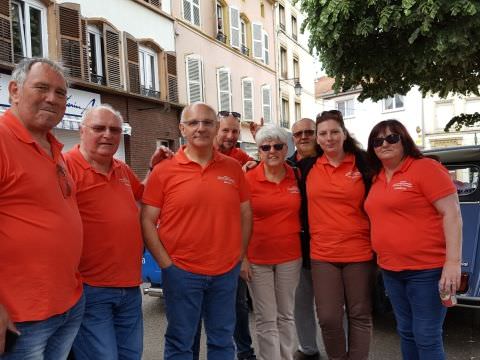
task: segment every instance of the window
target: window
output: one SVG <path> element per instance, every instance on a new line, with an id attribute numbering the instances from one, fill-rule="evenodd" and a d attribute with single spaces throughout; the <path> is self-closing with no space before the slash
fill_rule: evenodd
<path id="1" fill-rule="evenodd" d="M 246 120 L 253 120 L 253 83 L 252 79 L 242 79 L 242 87 L 243 109 L 243 119 Z"/>
<path id="2" fill-rule="evenodd" d="M 185 20 L 197 26 L 200 26 L 200 0 L 183 0 L 183 16 Z"/>
<path id="3" fill-rule="evenodd" d="M 147 96 L 160 97 L 158 81 L 158 66 L 157 53 L 152 50 L 152 49 L 144 47 L 139 47 L 139 56 L 140 78 L 141 93 Z"/>
<path id="4" fill-rule="evenodd" d="M 271 109 L 271 91 L 270 86 L 266 85 L 265 85 L 263 86 L 262 87 L 262 111 L 264 122 L 264 123 L 268 123 L 272 122 Z"/>
<path id="5" fill-rule="evenodd" d="M 252 25 L 253 47 L 253 54 L 256 59 L 262 59 L 262 61 L 264 57 L 263 44 L 262 29 L 262 25 L 257 23 L 253 23 Z"/>
<path id="6" fill-rule="evenodd" d="M 248 56 L 249 54 L 249 50 L 247 44 L 247 26 L 246 22 L 242 19 L 241 18 L 240 25 L 240 36 L 241 46 L 241 50 L 243 54 Z"/>
<path id="7" fill-rule="evenodd" d="M 39 2 L 31 0 L 19 1 L 11 0 L 12 29 L 13 37 L 14 61 L 17 62 L 26 57 L 47 57 L 47 36 L 46 13 L 46 8 Z"/>
<path id="8" fill-rule="evenodd" d="M 396 94 L 394 97 L 389 97 L 383 100 L 383 107 L 384 111 L 394 110 L 403 109 L 404 105 L 404 96 Z"/>
<path id="9" fill-rule="evenodd" d="M 269 63 L 269 39 L 268 35 L 264 30 L 263 35 L 264 42 L 263 46 L 264 50 L 264 58 L 263 60 L 266 65 L 270 64 Z"/>
<path id="10" fill-rule="evenodd" d="M 168 148 L 172 149 L 173 142 L 171 140 L 165 139 L 157 139 L 156 142 L 156 146 L 157 150 L 160 146 L 164 146 Z"/>
<path id="11" fill-rule="evenodd" d="M 298 35 L 297 20 L 295 16 L 292 15 L 291 19 L 292 31 L 292 38 L 297 41 Z"/>
<path id="12" fill-rule="evenodd" d="M 344 100 L 336 102 L 337 110 L 338 110 L 343 113 L 342 114 L 344 118 L 353 117 L 354 115 L 354 99 L 346 99 L 348 100 Z"/>
<path id="13" fill-rule="evenodd" d="M 284 98 L 282 98 L 281 101 L 281 111 L 282 117 L 281 126 L 288 129 L 290 128 L 289 119 L 289 103 L 288 99 Z"/>
<path id="14" fill-rule="evenodd" d="M 460 165 L 452 166 L 448 166 L 449 174 L 453 182 L 456 187 L 459 197 L 465 196 L 469 195 L 473 193 L 478 189 L 479 185 L 479 174 L 480 170 L 477 166 L 473 165 Z"/>
<path id="15" fill-rule="evenodd" d="M 261 17 L 264 17 L 265 15 L 265 7 L 263 1 L 260 4 L 260 11 Z"/>
<path id="16" fill-rule="evenodd" d="M 223 32 L 224 28 L 223 29 L 224 24 L 223 11 L 223 7 L 218 1 L 216 4 L 216 10 L 217 28 L 217 32 Z"/>
<path id="17" fill-rule="evenodd" d="M 280 74 L 282 78 L 286 78 L 288 77 L 287 62 L 287 50 L 283 47 L 281 47 L 280 50 L 280 70 L 281 74 Z"/>
<path id="18" fill-rule="evenodd" d="M 226 68 L 222 68 L 217 70 L 218 92 L 218 105 L 219 103 L 218 110 L 221 111 L 233 111 L 231 106 L 232 102 L 231 100 L 232 96 L 231 91 L 231 85 L 230 70 Z"/>
<path id="19" fill-rule="evenodd" d="M 451 119 L 454 115 L 454 107 L 452 102 L 451 101 L 447 101 L 445 102 L 439 102 L 435 104 L 435 126 L 436 130 L 443 129 L 445 126 Z"/>
<path id="20" fill-rule="evenodd" d="M 298 58 L 294 57 L 293 60 L 293 76 L 294 78 L 298 78 L 300 77 L 300 73 L 299 62 Z"/>
<path id="21" fill-rule="evenodd" d="M 235 48 L 240 49 L 240 14 L 238 9 L 231 7 L 230 8 L 230 45 Z"/>
<path id="22" fill-rule="evenodd" d="M 186 57 L 187 84 L 187 93 L 188 103 L 192 103 L 201 101 L 204 102 L 203 89 L 203 67 L 202 60 L 198 56 L 192 55 Z"/>
<path id="23" fill-rule="evenodd" d="M 279 24 L 281 29 L 284 30 L 285 30 L 285 9 L 283 5 L 281 4 L 279 4 Z"/>
<path id="24" fill-rule="evenodd" d="M 478 98 L 473 98 L 469 99 L 466 99 L 464 110 L 464 113 L 471 114 L 475 113 L 476 112 L 480 112 L 480 99 Z"/>
<path id="25" fill-rule="evenodd" d="M 150 3 L 150 4 L 159 8 L 161 8 L 161 1 L 159 0 L 144 0 L 145 2 Z"/>
<path id="26" fill-rule="evenodd" d="M 295 102 L 295 121 L 297 121 L 301 119 L 302 118 L 301 115 L 301 104 L 299 102 Z"/>
<path id="27" fill-rule="evenodd" d="M 89 25 L 87 29 L 88 29 L 88 49 L 90 61 L 90 65 L 89 69 L 91 81 L 95 83 L 104 85 L 106 84 L 105 73 L 104 50 L 104 44 L 102 32 L 100 31 L 98 27 Z"/>

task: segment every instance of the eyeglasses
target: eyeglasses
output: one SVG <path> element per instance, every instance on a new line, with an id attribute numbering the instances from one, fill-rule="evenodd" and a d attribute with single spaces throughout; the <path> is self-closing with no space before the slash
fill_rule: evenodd
<path id="1" fill-rule="evenodd" d="M 123 130 L 122 127 L 105 126 L 101 125 L 89 125 L 83 124 L 81 125 L 89 128 L 93 130 L 93 132 L 98 133 L 98 134 L 107 132 L 107 129 L 111 134 L 115 135 L 119 135 L 121 134 Z"/>
<path id="2" fill-rule="evenodd" d="M 231 115 L 236 118 L 241 118 L 241 114 L 237 112 L 221 111 L 219 111 L 218 114 L 218 116 L 223 117 L 227 117 Z"/>
<path id="3" fill-rule="evenodd" d="M 378 137 L 373 139 L 373 147 L 377 148 L 383 145 L 384 141 L 387 141 L 388 144 L 395 144 L 399 142 L 401 138 L 399 134 L 391 134 L 385 137 Z"/>
<path id="4" fill-rule="evenodd" d="M 306 137 L 310 137 L 314 135 L 315 134 L 315 130 L 300 130 L 302 131 L 298 131 L 294 133 L 293 132 L 293 137 L 297 138 Z"/>
<path id="5" fill-rule="evenodd" d="M 281 143 L 279 143 L 277 144 L 270 145 L 268 144 L 259 146 L 259 149 L 265 152 L 269 152 L 273 146 L 274 150 L 279 151 L 283 149 L 285 144 Z"/>
<path id="6" fill-rule="evenodd" d="M 214 127 L 215 123 L 215 121 L 213 120 L 192 120 L 188 121 L 182 121 L 181 123 L 191 128 L 196 128 L 200 126 L 200 124 L 203 124 L 204 127 L 210 128 Z"/>
<path id="7" fill-rule="evenodd" d="M 66 170 L 62 165 L 58 164 L 56 166 L 57 177 L 59 184 L 60 188 L 65 199 L 71 196 L 72 191 L 72 187 L 68 178 Z"/>

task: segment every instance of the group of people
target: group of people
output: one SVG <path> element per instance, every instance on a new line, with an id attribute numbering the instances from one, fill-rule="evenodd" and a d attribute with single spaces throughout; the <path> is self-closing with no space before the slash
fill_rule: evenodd
<path id="1" fill-rule="evenodd" d="M 61 66 L 47 59 L 23 60 L 13 72 L 9 88 L 11 107 L 0 119 L 0 325 L 0 359 L 65 359 L 71 350 L 75 359 L 141 359 L 143 340 L 143 325 L 139 284 L 143 243 L 162 269 L 167 322 L 164 360 L 198 359 L 201 325 L 206 331 L 208 360 L 285 360 L 320 359 L 315 330 L 318 321 L 329 360 L 368 360 L 372 329 L 372 290 L 374 277 L 379 266 L 395 315 L 404 360 L 443 360 L 442 327 L 446 311 L 440 300 L 439 291 L 454 294 L 460 284 L 461 220 L 456 189 L 445 167 L 422 155 L 403 125 L 395 120 L 382 121 L 372 129 L 365 152 L 346 129 L 341 113 L 335 110 L 321 112 L 314 121 L 305 117 L 291 127 L 296 151 L 288 160 L 288 133 L 280 127 L 265 124 L 254 133 L 260 160 L 259 164 L 237 147 L 241 113 L 215 110 L 204 102 L 188 105 L 182 111 L 179 128 L 187 142 L 174 155 L 166 149 L 157 150 L 150 159 L 151 170 L 142 184 L 126 164 L 113 158 L 121 140 L 122 114 L 106 104 L 85 111 L 80 130 L 80 144 L 66 154 L 51 132 L 65 113 L 67 85 Z M 248 324 L 247 287 L 252 297 L 258 348 L 254 351 Z M 137 202 L 142 202 L 139 220 Z"/>

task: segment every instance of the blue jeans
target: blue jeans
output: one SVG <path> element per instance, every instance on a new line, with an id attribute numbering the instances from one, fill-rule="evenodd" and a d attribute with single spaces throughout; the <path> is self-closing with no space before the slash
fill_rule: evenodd
<path id="1" fill-rule="evenodd" d="M 73 345 L 73 350 L 76 360 L 100 359 L 105 360 L 141 360 L 143 348 L 143 330 L 142 299 L 139 287 L 116 288 L 112 287 L 96 287 L 85 284 L 84 289 L 86 300 L 84 319 Z"/>
<path id="2" fill-rule="evenodd" d="M 234 360 L 235 350 L 232 338 L 235 326 L 235 296 L 240 265 L 235 266 L 232 270 L 222 275 L 212 276 L 190 273 L 173 265 L 162 270 L 166 310 L 166 315 L 168 323 L 165 338 L 165 347 L 164 360 L 189 360 L 193 358 L 192 349 L 199 322 L 203 317 L 207 338 L 207 351 L 209 360 Z"/>
<path id="3" fill-rule="evenodd" d="M 439 297 L 438 283 L 443 269 L 415 270 L 410 270 L 397 272 L 382 270 L 385 287 L 392 304 L 396 319 L 398 332 L 401 338 L 401 347 L 403 359 L 408 360 L 445 360 L 442 337 L 442 329 L 447 309 L 443 306 Z"/>
<path id="4" fill-rule="evenodd" d="M 20 322 L 15 324 L 21 334 L 18 338 L 12 352 L 0 356 L 1 360 L 63 360 L 67 358 L 73 342 L 81 323 L 84 311 L 85 303 L 85 299 L 83 294 L 79 301 L 69 310 L 62 314 L 56 315 L 42 321 Z"/>

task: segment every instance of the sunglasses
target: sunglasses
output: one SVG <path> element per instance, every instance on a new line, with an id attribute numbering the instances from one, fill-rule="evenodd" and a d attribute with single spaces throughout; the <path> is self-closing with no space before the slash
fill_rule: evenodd
<path id="1" fill-rule="evenodd" d="M 71 196 L 72 191 L 72 187 L 69 181 L 66 170 L 62 165 L 58 164 L 56 166 L 57 177 L 60 188 L 63 195 L 65 199 Z"/>
<path id="2" fill-rule="evenodd" d="M 277 143 L 279 144 L 270 145 L 268 144 L 259 146 L 259 149 L 265 152 L 266 152 L 270 151 L 273 146 L 274 150 L 279 151 L 283 149 L 285 144 L 281 143 Z"/>
<path id="3" fill-rule="evenodd" d="M 399 142 L 401 138 L 399 134 L 391 134 L 385 137 L 378 137 L 373 139 L 373 147 L 377 148 L 383 145 L 384 141 L 387 141 L 388 144 L 395 144 Z"/>
<path id="4" fill-rule="evenodd" d="M 88 127 L 89 128 L 93 130 L 93 132 L 98 133 L 103 133 L 107 132 L 107 129 L 111 134 L 116 135 L 120 135 L 122 132 L 122 127 L 105 126 L 101 125 L 89 125 L 83 124 L 82 126 Z"/>
<path id="5" fill-rule="evenodd" d="M 237 112 L 221 111 L 219 111 L 218 114 L 218 116 L 223 117 L 227 117 L 231 115 L 236 118 L 241 118 L 241 114 Z"/>
<path id="6" fill-rule="evenodd" d="M 315 134 L 315 130 L 300 130 L 302 131 L 298 131 L 294 133 L 293 132 L 293 137 L 297 138 L 306 137 L 310 137 L 314 135 Z"/>

